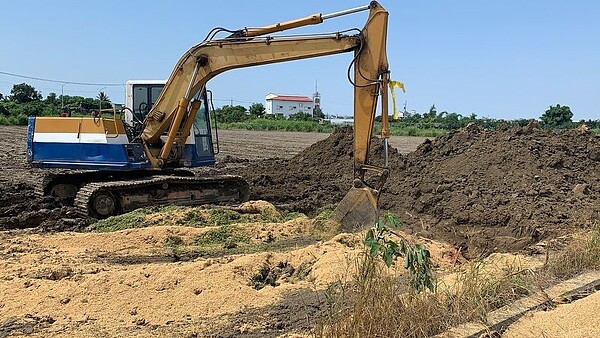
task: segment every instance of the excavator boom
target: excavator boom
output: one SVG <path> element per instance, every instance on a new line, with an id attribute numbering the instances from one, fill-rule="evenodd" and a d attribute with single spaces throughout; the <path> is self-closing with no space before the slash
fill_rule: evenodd
<path id="1" fill-rule="evenodd" d="M 205 86 L 210 79 L 227 70 L 316 57 L 354 51 L 359 44 L 359 36 L 353 36 L 333 34 L 328 36 L 297 38 L 254 38 L 249 40 L 225 39 L 206 42 L 193 47 L 179 61 L 169 78 L 161 94 L 148 115 L 145 128 L 141 137 L 147 142 L 151 144 L 157 141 L 164 132 L 177 132 L 177 127 L 171 123 L 176 118 L 177 110 L 172 108 L 178 106 L 182 100 L 188 101 Z M 193 119 L 194 111 L 187 112 L 181 112 L 186 119 Z"/>
<path id="2" fill-rule="evenodd" d="M 245 28 L 234 33 L 229 38 L 206 41 L 191 48 L 180 60 L 174 69 L 160 97 L 148 115 L 142 138 L 146 141 L 148 155 L 152 162 L 159 166 L 164 165 L 179 134 L 185 134 L 190 124 L 184 122 L 194 120 L 195 109 L 188 109 L 189 102 L 194 95 L 203 89 L 211 78 L 227 70 L 239 68 L 322 56 L 354 51 L 354 76 L 351 80 L 354 87 L 354 134 L 355 182 L 334 213 L 333 218 L 345 230 L 355 230 L 374 223 L 378 216 L 377 205 L 379 194 L 388 173 L 387 168 L 373 166 L 368 163 L 368 155 L 376 113 L 378 97 L 382 95 L 382 135 L 385 139 L 387 156 L 387 138 L 389 131 L 387 124 L 387 90 L 389 79 L 389 69 L 386 52 L 387 25 L 388 13 L 375 0 L 370 5 L 327 15 L 316 14 L 303 18 L 260 28 Z M 336 34 L 314 37 L 261 37 L 266 34 L 307 25 L 318 24 L 325 19 L 369 9 L 370 12 L 366 24 L 360 32 L 354 35 Z M 380 177 L 375 187 L 366 184 L 365 175 L 369 172 L 373 172 Z M 168 133 L 167 141 L 162 143 L 159 138 L 164 132 Z M 157 144 L 158 148 L 153 149 L 153 144 Z"/>

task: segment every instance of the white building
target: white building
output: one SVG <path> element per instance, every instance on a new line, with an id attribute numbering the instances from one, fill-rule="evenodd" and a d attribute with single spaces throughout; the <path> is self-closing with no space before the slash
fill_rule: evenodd
<path id="1" fill-rule="evenodd" d="M 281 115 L 287 118 L 290 115 L 300 112 L 312 115 L 313 109 L 313 100 L 310 98 L 305 96 L 285 95 L 280 95 L 271 93 L 266 96 L 266 104 L 265 106 L 266 114 Z"/>

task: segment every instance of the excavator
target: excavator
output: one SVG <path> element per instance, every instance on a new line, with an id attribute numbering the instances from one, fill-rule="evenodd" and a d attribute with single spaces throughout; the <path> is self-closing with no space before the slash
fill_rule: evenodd
<path id="1" fill-rule="evenodd" d="M 219 139 L 211 119 L 212 94 L 207 88 L 208 81 L 223 72 L 233 69 L 345 53 L 355 53 L 348 70 L 348 79 L 354 87 L 354 183 L 333 214 L 333 219 L 347 228 L 359 228 L 376 221 L 378 198 L 389 172 L 387 167 L 388 107 L 388 87 L 390 76 L 386 50 L 388 12 L 375 0 L 368 5 L 328 14 L 318 14 L 262 27 L 249 27 L 233 30 L 218 27 L 212 30 L 202 42 L 189 49 L 180 59 L 166 82 L 132 83 L 126 96 L 129 106 L 124 108 L 124 118 L 115 114 L 111 117 L 30 117 L 28 125 L 28 161 L 33 167 L 71 169 L 46 176 L 36 190 L 39 194 L 56 196 L 73 202 L 81 213 L 99 219 L 147 206 L 169 204 L 190 205 L 237 203 L 249 198 L 249 185 L 243 178 L 231 175 L 199 177 L 186 168 L 215 165 Z M 304 26 L 319 24 L 325 20 L 362 11 L 370 11 L 363 29 L 351 29 L 334 33 L 286 36 L 270 34 Z M 381 97 L 382 133 L 386 151 L 385 166 L 369 165 L 368 158 L 379 96 Z M 130 97 L 143 99 L 129 102 Z"/>

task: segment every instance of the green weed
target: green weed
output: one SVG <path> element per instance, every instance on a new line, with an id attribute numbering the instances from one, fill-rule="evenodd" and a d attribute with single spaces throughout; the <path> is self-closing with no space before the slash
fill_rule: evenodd
<path id="1" fill-rule="evenodd" d="M 394 215 L 387 215 L 367 233 L 365 240 L 366 251 L 355 260 L 356 273 L 350 283 L 338 283 L 325 294 L 332 311 L 317 324 L 315 331 L 317 336 L 328 337 L 418 337 L 431 336 L 464 322 L 484 320 L 487 313 L 531 293 L 536 284 L 534 274 L 529 270 L 521 270 L 515 266 L 508 266 L 496 273 L 487 273 L 482 263 L 474 263 L 457 275 L 456 280 L 449 285 L 435 285 L 431 270 L 432 266 L 426 248 L 411 245 L 392 229 L 402 225 Z M 404 257 L 404 266 L 410 273 L 398 276 L 388 270 L 398 256 Z M 393 241 L 390 235 L 400 238 L 399 242 Z"/>
<path id="2" fill-rule="evenodd" d="M 182 238 L 180 236 L 176 235 L 171 235 L 171 234 L 166 237 L 164 242 L 167 247 L 170 247 L 175 248 L 183 244 L 184 242 Z"/>
<path id="3" fill-rule="evenodd" d="M 285 222 L 288 221 L 298 218 L 307 216 L 302 213 L 298 212 L 290 212 L 283 215 L 281 221 Z"/>
<path id="4" fill-rule="evenodd" d="M 153 225 L 146 220 L 146 216 L 153 212 L 151 209 L 142 208 L 144 209 L 138 209 L 128 213 L 116 216 L 113 216 L 99 221 L 92 225 L 93 230 L 100 232 L 109 232 L 122 230 L 134 228 L 142 228 L 147 227 Z"/>
<path id="5" fill-rule="evenodd" d="M 209 215 L 207 222 L 214 226 L 220 225 L 222 226 L 230 224 L 239 222 L 243 216 L 241 214 L 232 210 L 224 209 L 216 208 L 218 209 L 212 209 L 208 211 Z"/>
<path id="6" fill-rule="evenodd" d="M 207 231 L 201 234 L 196 237 L 195 244 L 199 246 L 205 246 L 209 245 L 222 244 L 224 248 L 230 247 L 235 244 L 235 246 L 239 243 L 249 243 L 250 241 L 249 237 L 238 229 L 228 225 L 223 225 Z"/>

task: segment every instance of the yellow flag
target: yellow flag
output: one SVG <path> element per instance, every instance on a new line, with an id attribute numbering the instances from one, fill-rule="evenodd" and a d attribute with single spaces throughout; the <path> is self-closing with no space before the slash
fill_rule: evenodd
<path id="1" fill-rule="evenodd" d="M 389 81 L 389 86 L 391 93 L 393 104 L 393 114 L 392 119 L 394 120 L 398 120 L 398 114 L 396 102 L 396 98 L 394 88 L 399 88 L 405 93 L 406 91 L 403 83 L 399 81 L 395 81 L 391 80 L 393 81 Z"/>

